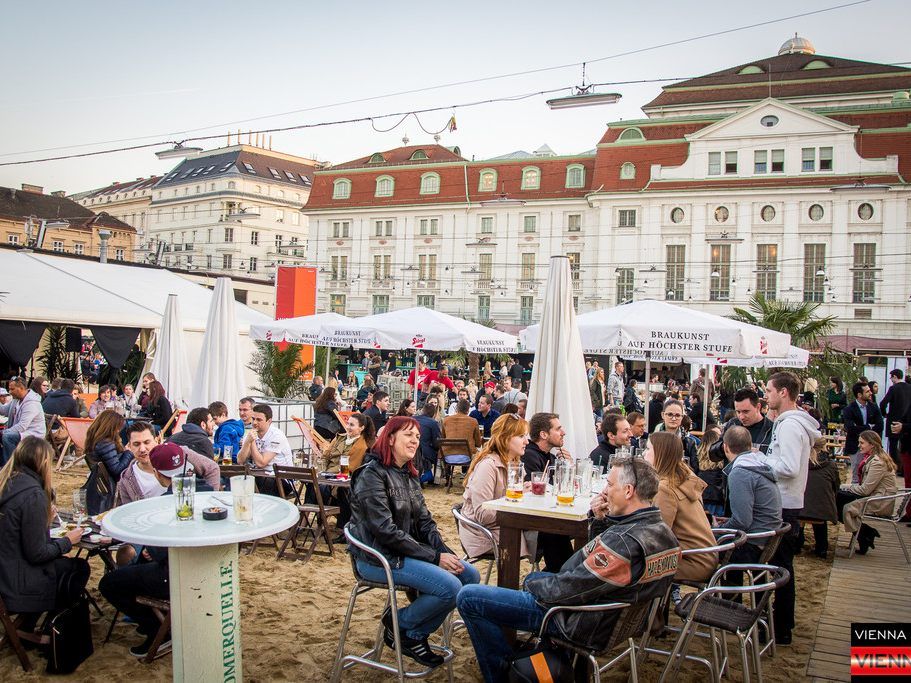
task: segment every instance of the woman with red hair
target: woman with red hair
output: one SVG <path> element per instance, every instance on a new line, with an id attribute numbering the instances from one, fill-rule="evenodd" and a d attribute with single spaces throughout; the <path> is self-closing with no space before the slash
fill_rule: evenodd
<path id="1" fill-rule="evenodd" d="M 420 428 L 416 419 L 405 416 L 395 416 L 388 421 L 374 448 L 365 458 L 365 464 L 352 475 L 351 520 L 347 526 L 352 536 L 379 551 L 389 562 L 395 584 L 414 588 L 419 595 L 411 604 L 398 610 L 398 624 L 403 654 L 426 666 L 439 666 L 444 660 L 429 647 L 428 636 L 440 627 L 448 614 L 455 608 L 457 595 L 462 585 L 479 582 L 479 573 L 473 566 L 459 559 L 445 543 L 426 505 L 413 461 L 420 442 Z M 352 547 L 358 571 L 365 579 L 382 583 L 386 581 L 385 572 L 371 557 Z M 385 643 L 394 648 L 391 610 L 382 615 Z"/>

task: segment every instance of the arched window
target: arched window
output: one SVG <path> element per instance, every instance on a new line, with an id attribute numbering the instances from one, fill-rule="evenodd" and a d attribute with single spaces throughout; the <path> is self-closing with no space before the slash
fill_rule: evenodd
<path id="1" fill-rule="evenodd" d="M 572 164 L 567 167 L 565 184 L 566 188 L 583 188 L 585 181 L 585 168 L 580 164 Z"/>
<path id="2" fill-rule="evenodd" d="M 390 176 L 381 176 L 376 179 L 376 184 L 375 197 L 389 197 L 393 196 L 394 190 L 394 179 Z"/>
<path id="3" fill-rule="evenodd" d="M 228 184 L 228 189 L 231 190 L 236 188 L 236 183 L 233 181 L 229 181 Z"/>
<path id="4" fill-rule="evenodd" d="M 370 158 L 368 163 L 372 164 L 381 163 L 385 163 L 385 157 L 380 153 L 374 153 Z"/>
<path id="5" fill-rule="evenodd" d="M 351 183 L 349 179 L 341 178 L 334 181 L 333 190 L 333 199 L 346 199 L 350 197 L 351 189 Z"/>
<path id="6" fill-rule="evenodd" d="M 540 188 L 540 170 L 536 167 L 525 167 L 522 172 L 522 177 L 521 190 L 534 190 Z"/>
<path id="7" fill-rule="evenodd" d="M 637 127 L 631 127 L 625 129 L 619 136 L 617 141 L 635 141 L 644 140 L 645 137 L 641 130 Z"/>
<path id="8" fill-rule="evenodd" d="M 748 65 L 739 70 L 738 74 L 742 75 L 757 74 L 764 73 L 764 70 L 760 67 L 756 65 Z"/>
<path id="9" fill-rule="evenodd" d="M 626 180 L 635 179 L 636 172 L 635 165 L 631 162 L 626 162 L 621 165 L 620 172 L 620 178 Z"/>
<path id="10" fill-rule="evenodd" d="M 411 155 L 410 160 L 424 160 L 428 159 L 428 156 L 424 150 L 418 149 Z"/>
<path id="11" fill-rule="evenodd" d="M 420 189 L 420 194 L 438 194 L 440 190 L 440 175 L 434 172 L 422 174 Z"/>
<path id="12" fill-rule="evenodd" d="M 478 191 L 481 192 L 495 192 L 497 185 L 497 172 L 492 169 L 483 169 L 480 173 Z"/>
<path id="13" fill-rule="evenodd" d="M 803 68 L 803 70 L 809 70 L 824 69 L 831 68 L 831 65 L 827 61 L 819 59 L 815 59 L 807 63 Z"/>

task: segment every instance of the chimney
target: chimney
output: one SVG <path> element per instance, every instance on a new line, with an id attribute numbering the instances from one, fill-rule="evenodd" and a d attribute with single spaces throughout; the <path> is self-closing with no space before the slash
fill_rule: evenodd
<path id="1" fill-rule="evenodd" d="M 30 192 L 36 194 L 44 194 L 44 187 L 25 183 L 22 183 L 21 186 L 22 191 Z"/>
<path id="2" fill-rule="evenodd" d="M 64 198 L 66 195 L 65 191 L 61 190 L 57 190 L 59 191 L 53 191 L 51 194 L 52 196 L 57 197 Z"/>
<path id="3" fill-rule="evenodd" d="M 99 259 L 100 263 L 107 263 L 108 241 L 112 234 L 112 232 L 106 229 L 99 229 L 98 234 L 100 240 L 99 255 Z"/>

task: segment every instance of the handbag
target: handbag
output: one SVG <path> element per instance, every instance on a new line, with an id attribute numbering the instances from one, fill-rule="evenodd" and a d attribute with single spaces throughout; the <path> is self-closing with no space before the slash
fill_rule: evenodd
<path id="1" fill-rule="evenodd" d="M 88 600 L 81 595 L 71 607 L 64 609 L 48 619 L 44 626 L 45 633 L 49 638 L 49 642 L 46 646 L 45 654 L 48 660 L 47 674 L 70 674 L 94 652 Z"/>
<path id="2" fill-rule="evenodd" d="M 511 657 L 506 663 L 506 680 L 510 683 L 572 683 L 574 679 L 574 670 L 570 653 L 564 649 L 552 643 L 545 638 L 535 646 L 528 643 Z"/>

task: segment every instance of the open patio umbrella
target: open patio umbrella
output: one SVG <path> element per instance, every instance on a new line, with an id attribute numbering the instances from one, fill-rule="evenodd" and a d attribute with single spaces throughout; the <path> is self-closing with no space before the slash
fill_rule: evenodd
<path id="1" fill-rule="evenodd" d="M 191 395 L 193 407 L 207 406 L 214 401 L 224 402 L 228 406 L 236 406 L 242 396 L 246 393 L 236 325 L 233 288 L 230 278 L 223 277 L 217 279 L 208 316 L 206 329 Z"/>
<path id="2" fill-rule="evenodd" d="M 742 367 L 761 367 L 770 368 L 774 367 L 793 368 L 806 368 L 809 362 L 809 351 L 798 347 L 790 346 L 787 355 L 783 357 L 760 356 L 748 358 L 704 358 L 693 361 L 702 364 L 716 364 L 721 366 Z"/>
<path id="3" fill-rule="evenodd" d="M 169 294 L 166 304 L 161 325 L 155 338 L 153 359 L 149 369 L 163 386 L 172 405 L 184 408 L 189 406 L 191 376 L 184 346 L 184 337 L 177 294 Z"/>
<path id="4" fill-rule="evenodd" d="M 351 318 L 332 312 L 276 320 L 269 323 L 250 325 L 250 337 L 256 340 L 311 345 L 323 345 L 320 339 L 319 333 L 323 325 L 336 325 L 343 326 L 353 322 Z M 326 361 L 325 376 L 328 381 L 329 373 L 329 362 L 331 354 L 326 353 Z"/>
<path id="5" fill-rule="evenodd" d="M 586 457 L 596 447 L 597 442 L 593 427 L 593 411 L 575 313 L 572 303 L 573 290 L 570 275 L 569 257 L 555 255 L 551 260 L 548 280 L 544 296 L 544 304 L 527 408 L 527 415 L 543 412 L 557 413 L 566 432 L 566 448 L 575 458 Z"/>

